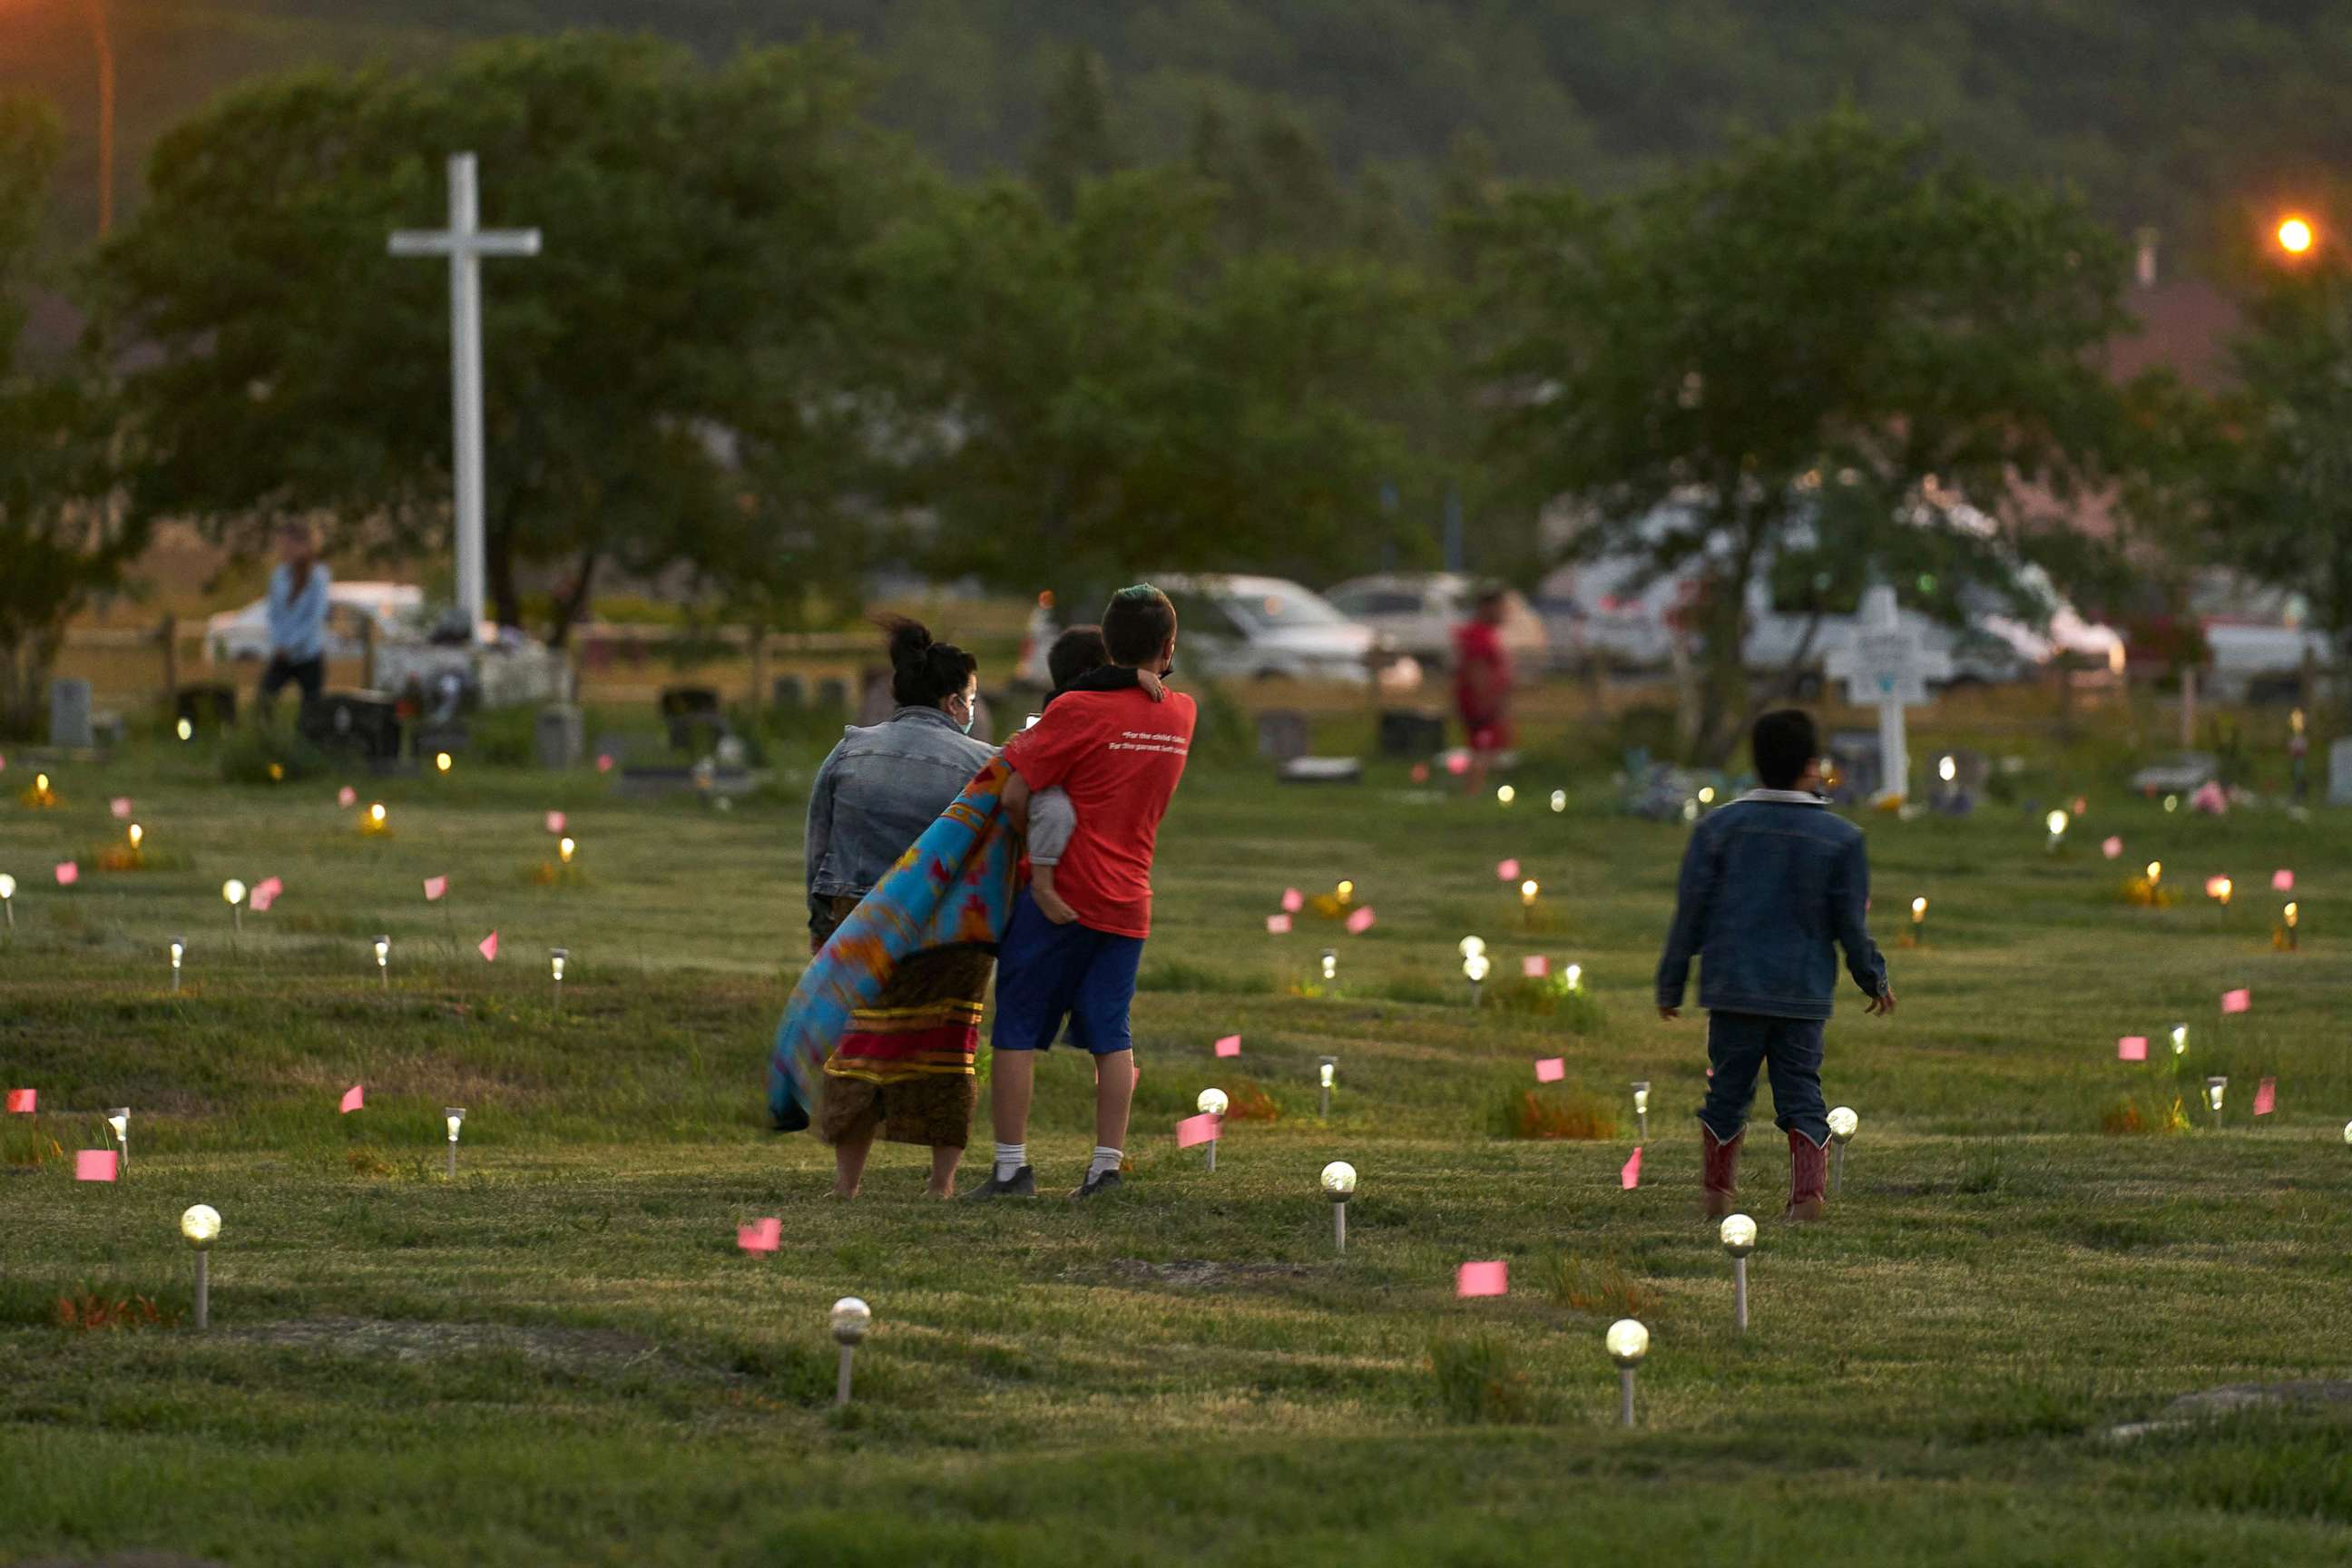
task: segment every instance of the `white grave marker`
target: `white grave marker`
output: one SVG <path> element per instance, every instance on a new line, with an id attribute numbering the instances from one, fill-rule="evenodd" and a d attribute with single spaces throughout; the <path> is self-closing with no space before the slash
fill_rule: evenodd
<path id="1" fill-rule="evenodd" d="M 389 238 L 389 252 L 395 257 L 444 256 L 450 267 L 457 608 L 464 616 L 468 642 L 478 640 L 483 614 L 485 584 L 484 550 L 485 485 L 482 384 L 480 258 L 486 256 L 532 257 L 541 253 L 539 230 L 485 231 L 479 227 L 476 156 L 467 152 L 448 157 L 449 224 L 443 231 L 395 231 Z"/>
<path id="2" fill-rule="evenodd" d="M 1830 652 L 1823 663 L 1828 675 L 1845 681 L 1848 702 L 1855 706 L 1874 706 L 1878 709 L 1883 795 L 1901 801 L 1907 794 L 1909 769 L 1905 708 L 1927 703 L 1927 682 L 1948 679 L 1952 672 L 1949 654 L 1927 647 L 1916 631 L 1901 624 L 1894 589 L 1882 585 L 1864 590 L 1854 634 L 1846 644 Z"/>

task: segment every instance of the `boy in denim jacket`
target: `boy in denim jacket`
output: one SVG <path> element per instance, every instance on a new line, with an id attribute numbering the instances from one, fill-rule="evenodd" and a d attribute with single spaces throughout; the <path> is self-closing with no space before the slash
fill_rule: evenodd
<path id="1" fill-rule="evenodd" d="M 1759 1070 L 1769 1072 L 1778 1125 L 1789 1135 L 1792 1175 L 1787 1219 L 1810 1222 L 1823 1215 L 1828 1131 L 1820 1072 L 1836 977 L 1836 947 L 1874 1016 L 1892 1015 L 1895 1005 L 1883 957 L 1867 931 L 1868 865 L 1861 829 L 1829 812 L 1820 795 L 1820 751 L 1813 720 L 1801 710 L 1766 713 L 1753 727 L 1752 750 L 1760 786 L 1702 820 L 1691 836 L 1679 875 L 1676 910 L 1657 973 L 1656 1000 L 1662 1019 L 1678 1018 L 1692 958 L 1704 957 L 1698 1002 L 1708 1010 L 1709 1087 L 1701 1110 L 1706 1215 L 1712 1219 L 1733 1213 L 1738 1153 Z"/>

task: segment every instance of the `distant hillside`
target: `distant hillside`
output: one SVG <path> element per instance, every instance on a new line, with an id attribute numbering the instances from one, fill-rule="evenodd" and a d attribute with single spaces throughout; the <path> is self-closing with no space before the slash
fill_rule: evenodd
<path id="1" fill-rule="evenodd" d="M 1460 131 L 1482 133 L 1507 172 L 1612 184 L 1653 163 L 1717 145 L 1727 125 L 1774 126 L 1845 98 L 1890 119 L 1925 119 L 2006 171 L 2073 178 L 2121 226 L 2154 221 L 2188 244 L 2244 206 L 2315 198 L 2318 183 L 2352 158 L 2352 20 L 2318 0 L 2223 4 L 1949 0 L 1912 7 L 1860 0 L 1746 6 L 1728 0 L 1570 0 L 1503 6 L 1479 0 L 110 0 L 121 79 L 122 202 L 135 205 L 139 162 L 159 131 L 239 78 L 305 63 L 425 59 L 475 36 L 591 26 L 658 31 L 713 53 L 823 28 L 856 36 L 877 63 L 877 110 L 961 172 L 1016 163 L 1034 133 L 1044 81 L 1072 42 L 1099 50 L 1117 79 L 1118 132 L 1139 155 L 1177 148 L 1203 100 L 1246 112 L 1279 106 L 1307 120 L 1348 168 L 1378 163 L 1407 195 L 1427 192 L 1431 167 Z M 60 230 L 85 233 L 94 207 L 94 69 L 83 0 L 21 0 L 0 5 L 0 85 L 48 91 L 67 109 L 75 133 Z"/>

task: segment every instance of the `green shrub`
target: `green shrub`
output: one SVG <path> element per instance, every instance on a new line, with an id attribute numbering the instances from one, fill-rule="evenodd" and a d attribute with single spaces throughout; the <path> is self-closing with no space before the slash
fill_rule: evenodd
<path id="1" fill-rule="evenodd" d="M 1441 1338 L 1431 1343 L 1430 1361 L 1433 1400 L 1447 1420 L 1458 1424 L 1526 1425 L 1547 1419 L 1549 1402 L 1537 1393 L 1507 1342 L 1496 1336 L 1481 1335 L 1464 1338 Z"/>

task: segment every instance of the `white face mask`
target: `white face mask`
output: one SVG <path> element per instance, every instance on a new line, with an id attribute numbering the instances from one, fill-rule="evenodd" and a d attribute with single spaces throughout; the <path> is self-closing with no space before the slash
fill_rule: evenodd
<path id="1" fill-rule="evenodd" d="M 962 714 L 959 726 L 961 732 L 968 736 L 973 729 L 976 720 L 976 703 L 972 695 L 968 693 L 961 697 Z"/>

